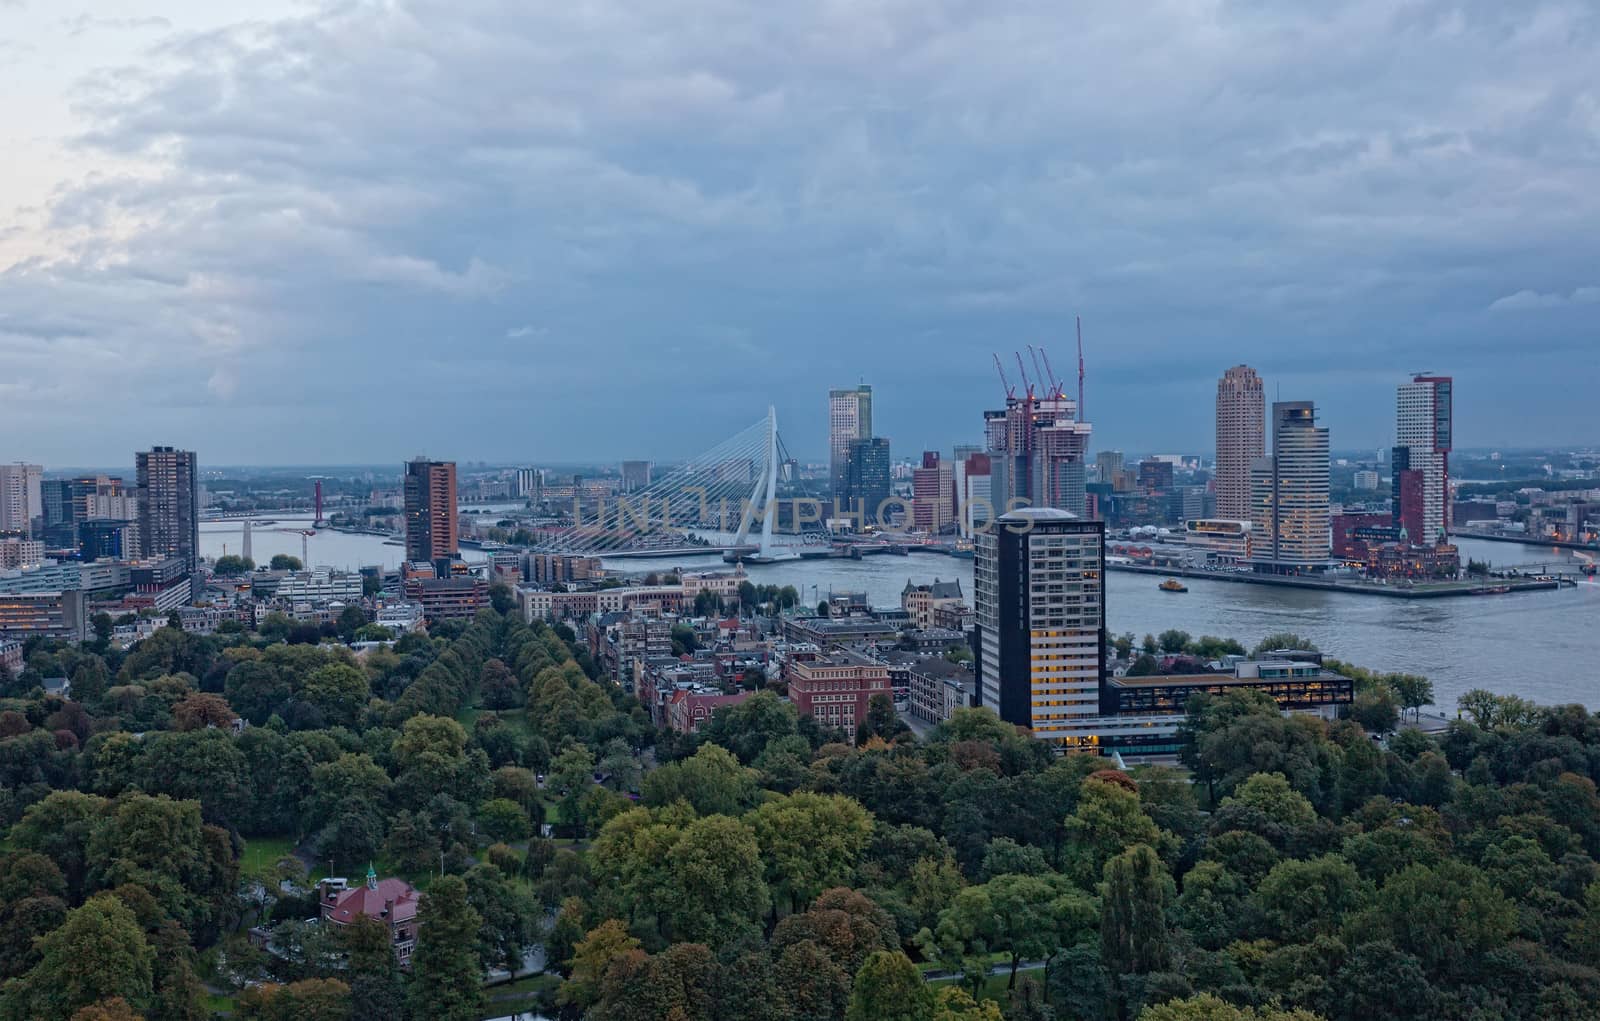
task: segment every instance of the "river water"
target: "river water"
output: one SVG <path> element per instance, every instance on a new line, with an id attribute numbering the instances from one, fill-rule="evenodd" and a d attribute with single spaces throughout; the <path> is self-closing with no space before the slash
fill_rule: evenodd
<path id="1" fill-rule="evenodd" d="M 1108 572 L 1107 613 L 1110 632 L 1157 633 L 1169 628 L 1236 639 L 1249 646 L 1267 634 L 1288 631 L 1308 637 L 1329 655 L 1378 670 L 1424 674 L 1433 680 L 1439 706 L 1453 712 L 1457 695 L 1476 687 L 1519 694 L 1544 704 L 1576 702 L 1600 709 L 1600 586 L 1592 582 L 1561 590 L 1478 597 L 1412 600 L 1189 579 L 1187 594 L 1162 593 L 1149 575 Z M 796 561 L 746 567 L 753 583 L 794 585 L 810 603 L 832 591 L 865 591 L 874 605 L 897 605 L 905 582 L 956 578 L 971 601 L 973 563 L 941 554 Z M 395 569 L 404 551 L 381 537 L 322 530 L 307 539 L 310 563 L 347 569 L 376 564 Z M 1463 555 L 1502 567 L 1572 558 L 1569 551 L 1463 539 L 1458 542 Z M 258 563 L 277 553 L 301 556 L 301 529 L 309 528 L 309 519 L 292 518 L 252 529 L 252 553 Z M 725 568 L 719 554 L 605 560 L 607 569 L 640 574 L 673 566 L 704 570 Z M 201 523 L 201 553 L 209 557 L 241 551 L 242 526 L 231 521 Z M 482 559 L 482 553 L 467 550 L 467 559 Z"/>

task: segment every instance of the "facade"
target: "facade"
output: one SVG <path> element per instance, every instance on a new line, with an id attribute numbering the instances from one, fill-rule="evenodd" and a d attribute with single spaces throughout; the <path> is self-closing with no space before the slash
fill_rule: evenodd
<path id="1" fill-rule="evenodd" d="M 1451 377 L 1416 375 L 1412 381 L 1397 387 L 1396 445 L 1391 454 L 1392 482 L 1392 505 L 1395 527 L 1405 526 L 1412 541 L 1424 545 L 1442 541 L 1450 526 L 1450 504 L 1448 462 L 1453 440 L 1453 381 Z"/>
<path id="2" fill-rule="evenodd" d="M 1030 729 L 1040 739 L 1074 744 L 1073 725 L 1100 714 L 1105 677 L 1104 623 L 1104 522 L 1079 518 L 1059 509 L 1021 508 L 998 517 L 995 528 L 975 539 L 974 586 L 978 640 L 977 669 L 981 704 L 995 710 L 1002 720 Z"/>
<path id="3" fill-rule="evenodd" d="M 425 615 L 422 606 L 416 602 L 388 602 L 376 611 L 375 623 L 398 634 L 407 633 L 423 625 Z"/>
<path id="4" fill-rule="evenodd" d="M 363 595 L 363 578 L 358 572 L 342 572 L 321 568 L 290 573 L 280 580 L 274 593 L 276 598 L 298 602 L 325 603 L 335 601 L 350 603 L 359 601 Z"/>
<path id="5" fill-rule="evenodd" d="M 1218 382 L 1216 405 L 1216 516 L 1223 519 L 1248 521 L 1252 513 L 1252 465 L 1265 455 L 1265 412 L 1263 383 L 1254 370 L 1243 364 L 1227 370 Z"/>
<path id="6" fill-rule="evenodd" d="M 1134 677 L 1117 678 L 1110 687 L 1118 714 L 1150 715 L 1168 713 L 1179 715 L 1184 713 L 1187 699 L 1195 694 L 1221 695 L 1245 687 L 1265 692 L 1272 697 L 1282 711 L 1330 712 L 1353 701 L 1353 680 L 1325 669 L 1320 663 L 1282 660 L 1252 661 L 1238 662 L 1231 673 Z"/>
<path id="7" fill-rule="evenodd" d="M 921 466 L 913 470 L 913 525 L 918 530 L 936 534 L 943 532 L 954 522 L 954 488 L 953 467 L 951 462 L 942 459 L 937 451 L 925 451 L 922 456 Z"/>
<path id="8" fill-rule="evenodd" d="M 836 650 L 789 661 L 786 667 L 789 697 L 800 716 L 812 716 L 822 726 L 839 727 L 852 732 L 859 723 L 865 721 L 870 700 L 875 695 L 893 696 L 887 664 L 852 651 Z"/>
<path id="9" fill-rule="evenodd" d="M 1171 490 L 1174 485 L 1174 466 L 1170 461 L 1157 459 L 1147 459 L 1140 462 L 1138 469 L 1138 489 L 1147 492 L 1163 492 Z"/>
<path id="10" fill-rule="evenodd" d="M 1316 425 L 1316 412 L 1313 402 L 1278 402 L 1273 404 L 1272 455 L 1258 460 L 1252 470 L 1254 557 L 1258 569 L 1281 572 L 1324 568 L 1330 560 L 1329 431 Z"/>
<path id="11" fill-rule="evenodd" d="M 965 458 L 960 487 L 958 491 L 958 511 L 960 518 L 960 534 L 965 538 L 971 538 L 977 530 L 986 526 L 996 514 L 992 491 L 991 461 L 989 453 L 976 452 Z"/>
<path id="12" fill-rule="evenodd" d="M 1353 488 L 1364 491 L 1376 491 L 1380 489 L 1382 480 L 1380 475 L 1376 470 L 1364 469 L 1355 472 L 1353 478 Z"/>
<path id="13" fill-rule="evenodd" d="M 0 671 L 8 672 L 14 677 L 24 668 L 24 657 L 23 646 L 21 642 L 13 639 L 0 639 Z"/>
<path id="14" fill-rule="evenodd" d="M 830 483 L 832 492 L 836 497 L 845 491 L 846 481 L 845 470 L 852 442 L 872 437 L 872 390 L 870 385 L 863 384 L 853 388 L 836 388 L 829 391 Z"/>
<path id="15" fill-rule="evenodd" d="M 178 558 L 184 562 L 186 572 L 193 574 L 198 568 L 199 549 L 198 528 L 200 506 L 196 454 L 192 452 L 158 446 L 135 454 L 137 485 L 142 497 L 139 503 L 139 528 L 143 556 L 153 558 Z"/>
<path id="16" fill-rule="evenodd" d="M 439 578 L 412 577 L 404 581 L 405 598 L 422 606 L 425 619 L 430 621 L 457 618 L 472 618 L 479 610 L 489 606 L 488 583 L 482 579 L 468 575 Z"/>
<path id="17" fill-rule="evenodd" d="M 0 594 L 0 638 L 25 639 L 34 635 L 75 641 L 83 641 L 87 634 L 87 601 L 81 590 L 61 590 L 61 591 Z"/>
<path id="18" fill-rule="evenodd" d="M 718 709 L 739 704 L 755 693 L 746 690 L 728 694 L 718 689 L 696 688 L 678 688 L 668 695 L 665 710 L 665 724 L 683 735 L 695 733 L 704 725 L 709 723 Z"/>
<path id="19" fill-rule="evenodd" d="M 407 561 L 428 561 L 457 556 L 459 544 L 458 505 L 455 462 L 430 461 L 420 457 L 406 463 L 404 473 L 405 550 Z"/>
<path id="20" fill-rule="evenodd" d="M 1253 554 L 1253 524 L 1249 521 L 1240 521 L 1212 518 L 1186 519 L 1184 541 L 1186 546 L 1204 551 L 1208 561 L 1226 565 L 1249 564 Z"/>
<path id="21" fill-rule="evenodd" d="M 90 561 L 104 558 L 117 559 L 131 559 L 138 555 L 140 548 L 137 521 L 126 519 L 96 518 L 78 524 L 78 547 L 83 558 Z"/>
<path id="22" fill-rule="evenodd" d="M 33 518 L 43 517 L 42 465 L 20 463 L 0 464 L 0 532 L 17 532 L 29 537 L 33 535 Z"/>
<path id="23" fill-rule="evenodd" d="M 600 558 L 568 554 L 528 553 L 525 560 L 523 574 L 530 581 L 541 584 L 555 584 L 590 580 L 604 575 Z"/>
<path id="24" fill-rule="evenodd" d="M 542 493 L 544 477 L 544 470 L 529 467 L 517 469 L 516 478 L 516 492 L 519 497 L 537 499 Z"/>
<path id="25" fill-rule="evenodd" d="M 645 460 L 627 460 L 622 462 L 620 468 L 621 488 L 624 493 L 630 493 L 645 489 L 651 484 L 652 474 L 652 462 Z"/>
<path id="26" fill-rule="evenodd" d="M 400 878 L 387 878 L 380 881 L 370 866 L 363 886 L 353 889 L 342 889 L 343 880 L 324 880 L 320 888 L 320 919 L 325 924 L 340 927 L 349 925 L 362 915 L 386 926 L 398 964 L 403 968 L 409 967 L 419 924 L 418 910 L 420 898 L 417 890 Z"/>
<path id="27" fill-rule="evenodd" d="M 847 449 L 844 490 L 835 492 L 841 511 L 855 511 L 863 516 L 862 525 L 882 525 L 878 515 L 886 512 L 885 506 L 891 495 L 891 453 L 889 440 L 879 437 L 853 440 Z"/>
<path id="28" fill-rule="evenodd" d="M 936 627 L 935 614 L 938 609 L 963 605 L 964 599 L 959 580 L 943 581 L 936 578 L 931 584 L 914 585 L 909 579 L 901 594 L 901 606 L 907 613 L 912 626 L 920 630 Z"/>
<path id="29" fill-rule="evenodd" d="M 10 537 L 0 538 L 0 570 L 31 568 L 42 565 L 45 557 L 45 547 L 43 542 L 38 540 Z"/>

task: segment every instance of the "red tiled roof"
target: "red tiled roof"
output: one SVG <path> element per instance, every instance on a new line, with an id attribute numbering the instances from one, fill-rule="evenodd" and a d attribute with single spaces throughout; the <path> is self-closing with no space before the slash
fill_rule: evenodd
<path id="1" fill-rule="evenodd" d="M 337 902 L 337 906 L 329 913 L 329 920 L 341 924 L 349 924 L 359 915 L 364 915 L 377 919 L 390 921 L 382 918 L 386 902 L 393 901 L 394 922 L 410 921 L 416 916 L 418 893 L 414 887 L 400 878 L 388 878 L 377 882 L 377 889 L 370 889 L 364 884 L 342 894 Z"/>

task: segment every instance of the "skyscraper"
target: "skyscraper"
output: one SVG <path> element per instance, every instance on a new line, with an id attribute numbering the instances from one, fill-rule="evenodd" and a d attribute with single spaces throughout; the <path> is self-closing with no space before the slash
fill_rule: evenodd
<path id="1" fill-rule="evenodd" d="M 1216 405 L 1216 516 L 1221 519 L 1243 521 L 1252 520 L 1252 466 L 1265 452 L 1264 391 L 1262 381 L 1251 367 L 1239 365 L 1227 370 L 1218 382 Z"/>
<path id="2" fill-rule="evenodd" d="M 872 390 L 870 385 L 863 384 L 854 388 L 829 390 L 830 472 L 831 492 L 836 495 L 843 494 L 846 484 L 845 474 L 851 443 L 872 437 Z"/>
<path id="3" fill-rule="evenodd" d="M 43 514 L 41 479 L 42 465 L 19 463 L 0 465 L 0 532 L 18 532 L 32 536 L 32 519 Z"/>
<path id="4" fill-rule="evenodd" d="M 407 561 L 430 561 L 457 556 L 458 551 L 458 511 L 455 462 L 432 461 L 419 457 L 405 464 L 404 481 L 405 546 Z"/>
<path id="5" fill-rule="evenodd" d="M 1272 455 L 1258 459 L 1252 467 L 1252 517 L 1255 535 L 1254 558 L 1260 568 L 1282 572 L 1325 567 L 1331 558 L 1329 491 L 1329 430 L 1317 426 L 1313 402 L 1275 402 L 1273 406 Z"/>
<path id="6" fill-rule="evenodd" d="M 148 558 L 176 557 L 183 560 L 189 573 L 193 574 L 198 568 L 198 528 L 199 510 L 197 462 L 195 453 L 157 445 L 148 451 L 136 453 L 136 483 L 141 495 L 139 506 L 139 532 L 143 555 Z"/>
<path id="7" fill-rule="evenodd" d="M 889 508 L 885 506 L 891 495 L 891 454 L 889 440 L 879 437 L 855 440 L 850 446 L 847 458 L 844 488 L 836 493 L 839 510 L 846 513 L 860 513 L 863 517 L 862 525 L 880 525 L 879 515 L 889 513 Z"/>
<path id="8" fill-rule="evenodd" d="M 953 465 L 950 461 L 942 459 L 937 451 L 924 451 L 921 466 L 913 470 L 913 525 L 919 530 L 937 534 L 954 522 L 954 480 Z"/>
<path id="9" fill-rule="evenodd" d="M 998 511 L 1011 506 L 1051 506 L 1079 515 L 1085 514 L 1086 457 L 1093 426 L 1078 418 L 1077 401 L 1059 392 L 1042 398 L 1030 395 L 1022 397 L 1008 396 L 1005 409 L 985 411 L 985 439 L 991 461 L 991 496 Z"/>
<path id="10" fill-rule="evenodd" d="M 1104 613 L 1104 523 L 1052 508 L 1021 508 L 1002 515 L 975 539 L 974 594 L 978 641 L 978 676 L 981 704 L 995 710 L 1003 721 L 1030 728 L 1035 737 L 1072 744 L 1086 735 L 1083 721 L 1101 715 L 1105 692 Z"/>
<path id="11" fill-rule="evenodd" d="M 1412 543 L 1426 545 L 1437 543 L 1447 534 L 1450 524 L 1450 504 L 1448 486 L 1448 456 L 1452 446 L 1453 404 L 1453 381 L 1451 377 L 1416 375 L 1411 382 L 1400 385 L 1397 390 L 1396 444 L 1391 456 L 1393 521 L 1396 528 L 1405 528 Z"/>

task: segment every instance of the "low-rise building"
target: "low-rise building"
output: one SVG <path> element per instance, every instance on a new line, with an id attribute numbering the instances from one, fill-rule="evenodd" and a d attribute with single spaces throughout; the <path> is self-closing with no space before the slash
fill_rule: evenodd
<path id="1" fill-rule="evenodd" d="M 892 696 L 888 666 L 883 662 L 846 649 L 789 658 L 786 668 L 789 698 L 801 716 L 811 716 L 824 726 L 837 727 L 853 732 L 858 723 L 865 721 L 870 700 L 875 695 Z"/>
<path id="2" fill-rule="evenodd" d="M 67 590 L 50 592 L 25 592 L 0 594 L 0 639 L 7 638 L 22 640 L 35 635 L 81 642 L 87 635 L 87 602 L 82 591 Z"/>
<path id="3" fill-rule="evenodd" d="M 918 628 L 929 628 L 935 625 L 935 613 L 938 609 L 965 604 L 959 580 L 942 581 L 936 577 L 930 584 L 913 584 L 909 579 L 901 594 L 901 606 L 910 616 L 912 624 Z"/>
<path id="4" fill-rule="evenodd" d="M 404 592 L 407 600 L 420 604 L 426 620 L 471 618 L 480 610 L 489 606 L 489 583 L 484 579 L 468 575 L 439 578 L 412 577 L 404 582 Z"/>
<path id="5" fill-rule="evenodd" d="M 398 634 L 407 633 L 418 628 L 423 624 L 425 616 L 421 603 L 405 601 L 387 601 L 376 610 L 375 623 Z"/>
<path id="6" fill-rule="evenodd" d="M 24 665 L 23 646 L 21 642 L 13 639 L 0 639 L 0 668 L 8 672 L 14 677 L 22 670 Z"/>
<path id="7" fill-rule="evenodd" d="M 391 877 L 379 880 L 370 864 L 365 882 L 355 889 L 347 889 L 342 879 L 328 879 L 319 884 L 320 921 L 324 924 L 339 927 L 349 926 L 359 917 L 369 918 L 385 926 L 389 933 L 389 941 L 400 967 L 408 969 L 421 920 L 418 914 L 419 892 L 403 879 Z"/>
<path id="8" fill-rule="evenodd" d="M 45 546 L 42 541 L 11 536 L 0 538 L 0 569 L 12 569 L 39 567 L 45 560 Z"/>
<path id="9" fill-rule="evenodd" d="M 315 604 L 337 601 L 348 603 L 359 601 L 363 595 L 363 578 L 358 572 L 335 571 L 325 567 L 288 573 L 279 580 L 273 594 L 276 598 L 294 602 L 307 602 Z"/>
<path id="10" fill-rule="evenodd" d="M 1208 518 L 1186 519 L 1183 542 L 1185 546 L 1203 552 L 1209 562 L 1227 565 L 1235 565 L 1248 562 L 1253 555 L 1252 542 L 1253 523 L 1248 521 Z"/>
<path id="11" fill-rule="evenodd" d="M 667 700 L 666 713 L 666 724 L 680 733 L 694 733 L 710 721 L 718 709 L 738 704 L 753 695 L 752 691 L 743 690 L 732 693 L 725 693 L 719 688 L 675 688 Z"/>

